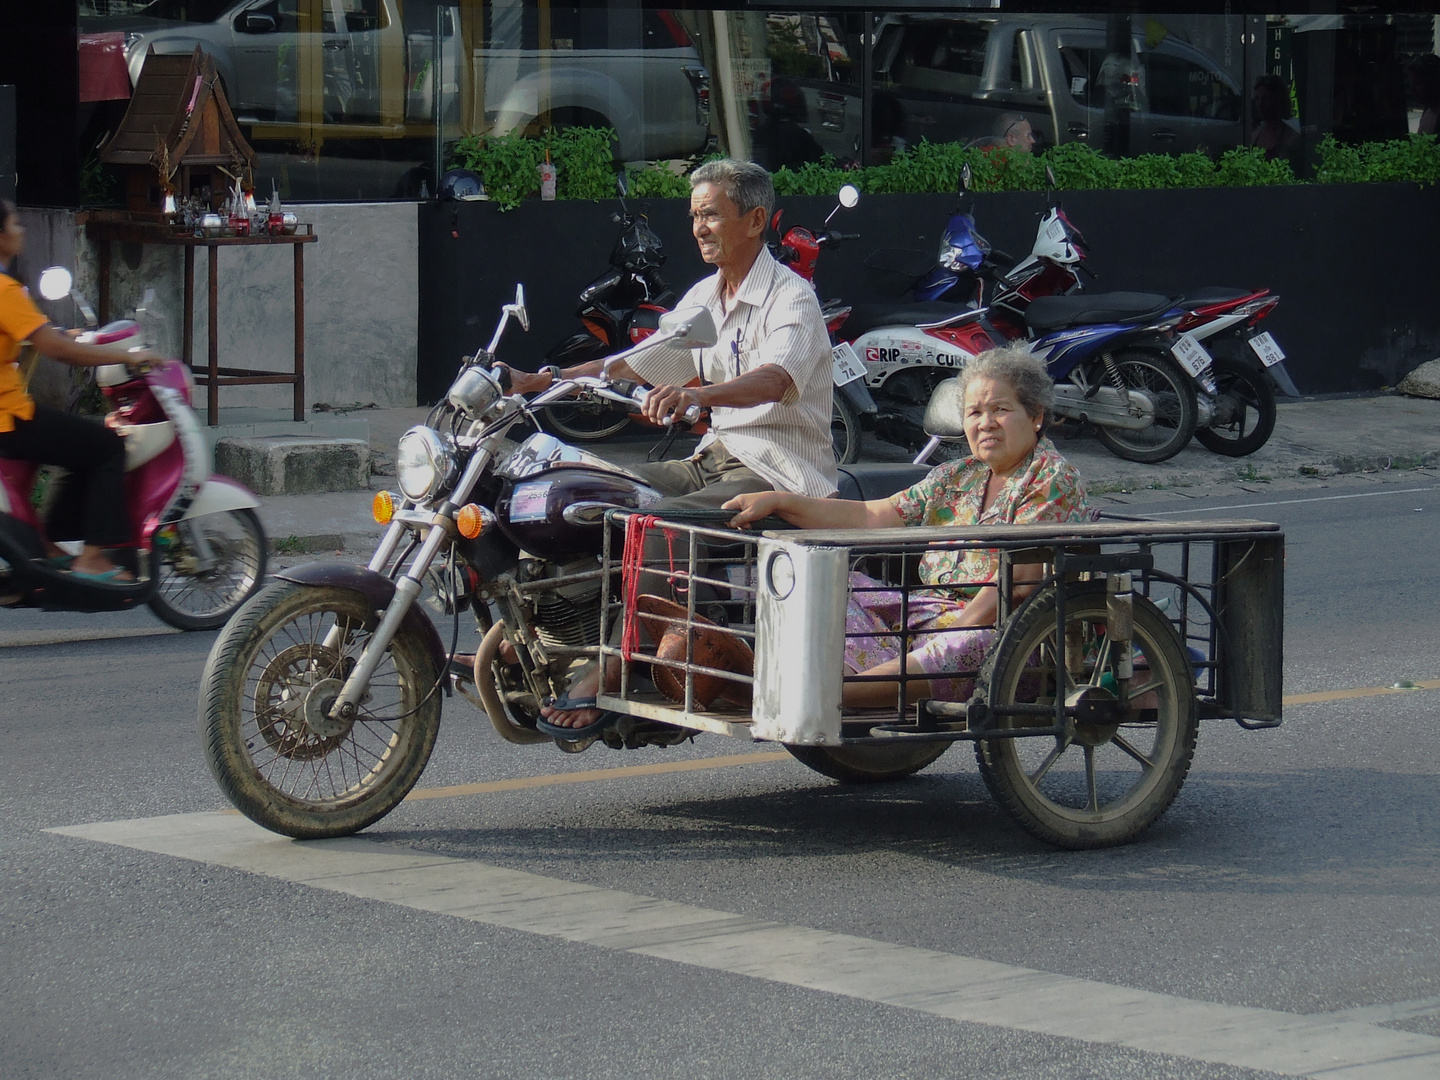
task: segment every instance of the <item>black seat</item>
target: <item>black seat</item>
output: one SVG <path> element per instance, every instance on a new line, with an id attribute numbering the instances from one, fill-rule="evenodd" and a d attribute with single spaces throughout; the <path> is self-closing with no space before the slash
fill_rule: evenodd
<path id="1" fill-rule="evenodd" d="M 1252 295 L 1259 290 L 1234 289 L 1223 287 L 1205 287 L 1197 290 L 1185 292 L 1176 302 L 1187 308 L 1191 308 L 1234 301 Z"/>
<path id="2" fill-rule="evenodd" d="M 839 498 L 852 501 L 870 501 L 886 498 L 917 483 L 929 473 L 931 466 L 902 463 L 868 463 L 840 466 L 838 480 Z"/>
<path id="3" fill-rule="evenodd" d="M 1157 294 L 1132 292 L 1114 292 L 1101 294 L 1040 297 L 1033 301 L 1025 312 L 1027 324 L 1033 331 L 1050 331 L 1072 326 L 1112 323 L 1142 323 L 1159 317 L 1176 305 L 1171 298 Z"/>
<path id="4" fill-rule="evenodd" d="M 850 314 L 841 327 L 845 338 L 851 340 L 870 330 L 878 327 L 895 325 L 916 325 L 936 323 L 968 313 L 972 310 L 962 305 L 937 302 L 917 302 L 906 304 L 858 304 L 853 306 Z"/>

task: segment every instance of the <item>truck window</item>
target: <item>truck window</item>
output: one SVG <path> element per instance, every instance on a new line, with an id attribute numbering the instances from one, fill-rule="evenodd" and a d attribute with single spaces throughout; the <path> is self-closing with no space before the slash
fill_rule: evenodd
<path id="1" fill-rule="evenodd" d="M 1159 52 L 1145 54 L 1145 62 L 1150 111 L 1159 114 L 1234 121 L 1239 118 L 1239 97 L 1223 82 L 1218 73 L 1188 59 Z"/>
<path id="2" fill-rule="evenodd" d="M 1014 91 L 1033 90 L 1037 85 L 1033 55 L 1030 45 L 1030 34 L 1026 31 L 1019 31 L 1013 36 L 1008 78 L 1003 88 Z"/>
<path id="3" fill-rule="evenodd" d="M 1078 103 L 1088 108 L 1104 108 L 1104 93 L 1098 83 L 1098 76 L 1106 55 L 1104 47 L 1089 48 L 1077 46 L 1063 46 L 1060 51 L 1070 95 Z"/>
<path id="4" fill-rule="evenodd" d="M 896 80 L 899 84 L 966 94 L 979 90 L 984 67 L 989 28 L 984 22 L 954 21 L 929 21 L 910 24 L 898 58 Z"/>

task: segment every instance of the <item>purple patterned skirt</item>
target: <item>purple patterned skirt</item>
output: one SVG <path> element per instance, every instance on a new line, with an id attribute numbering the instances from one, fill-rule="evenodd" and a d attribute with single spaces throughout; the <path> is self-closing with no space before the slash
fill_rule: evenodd
<path id="1" fill-rule="evenodd" d="M 934 677 L 946 673 L 978 670 L 996 631 L 991 628 L 966 629 L 957 627 L 965 603 L 912 591 L 909 603 L 909 653 L 921 672 L 931 676 L 931 689 L 936 700 L 958 702 L 969 700 L 974 688 L 974 677 Z M 846 614 L 845 664 L 852 672 L 861 673 L 900 656 L 901 592 L 883 582 L 853 570 L 849 575 L 850 596 Z"/>

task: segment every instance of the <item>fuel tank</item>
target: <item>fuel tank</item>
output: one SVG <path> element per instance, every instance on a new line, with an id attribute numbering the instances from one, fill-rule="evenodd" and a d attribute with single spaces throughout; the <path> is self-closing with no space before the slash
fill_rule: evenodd
<path id="1" fill-rule="evenodd" d="M 502 485 L 495 506 L 501 532 L 521 549 L 539 558 L 570 561 L 581 555 L 601 553 L 604 529 L 599 519 L 599 508 L 609 506 L 640 510 L 659 501 L 662 495 L 637 475 L 594 455 L 542 433 L 532 436 L 494 470 Z M 568 507 L 594 509 L 584 522 L 567 521 L 563 515 Z"/>

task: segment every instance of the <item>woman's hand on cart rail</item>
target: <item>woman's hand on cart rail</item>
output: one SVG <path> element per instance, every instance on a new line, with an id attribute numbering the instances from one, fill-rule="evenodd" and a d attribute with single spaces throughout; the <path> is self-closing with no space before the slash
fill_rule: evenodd
<path id="1" fill-rule="evenodd" d="M 819 499 L 782 491 L 742 493 L 723 504 L 722 509 L 738 511 L 728 524 L 736 528 L 748 528 L 752 523 L 773 514 L 797 527 L 807 529 L 848 528 L 884 528 L 901 527 L 905 523 L 889 498 L 863 502 L 849 501 L 836 498 Z"/>

